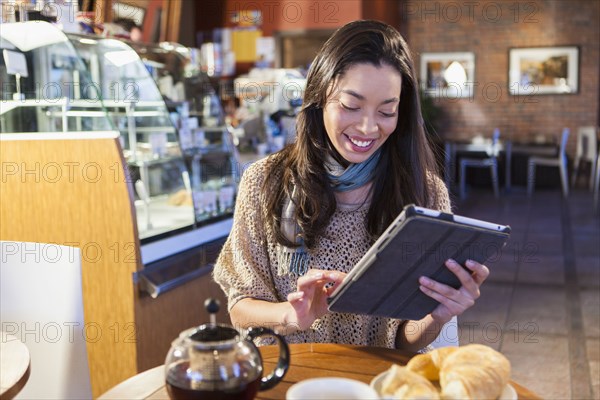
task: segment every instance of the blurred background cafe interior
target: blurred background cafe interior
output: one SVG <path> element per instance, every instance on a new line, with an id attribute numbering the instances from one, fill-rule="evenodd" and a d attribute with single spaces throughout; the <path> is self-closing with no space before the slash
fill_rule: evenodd
<path id="1" fill-rule="evenodd" d="M 239 179 L 249 164 L 295 141 L 295 116 L 301 108 L 307 70 L 318 49 L 337 28 L 356 19 L 377 19 L 391 24 L 403 34 L 413 52 L 425 124 L 456 213 L 512 226 L 509 244 L 488 262 L 491 274 L 476 305 L 458 318 L 457 332 L 459 344 L 482 343 L 502 352 L 511 362 L 513 379 L 545 399 L 600 399 L 600 27 L 600 0 L 480 0 L 476 2 L 441 0 L 279 0 L 108 0 L 50 1 L 0 0 L 0 129 L 1 180 L 0 185 L 1 297 L 2 346 L 15 337 L 28 351 L 27 373 L 13 394 L 20 398 L 96 398 L 134 375 L 163 364 L 172 341 L 182 331 L 210 319 L 202 304 L 207 297 L 227 300 L 211 276 L 212 267 L 231 228 Z M 231 323 L 223 305 L 217 321 Z"/>

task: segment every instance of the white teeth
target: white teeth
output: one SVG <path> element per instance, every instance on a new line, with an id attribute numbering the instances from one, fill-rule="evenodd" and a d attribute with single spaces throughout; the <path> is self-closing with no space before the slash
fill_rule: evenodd
<path id="1" fill-rule="evenodd" d="M 373 141 L 374 140 L 366 141 L 359 141 L 352 138 L 349 138 L 352 143 L 359 147 L 364 147 L 362 148 L 369 146 Z"/>

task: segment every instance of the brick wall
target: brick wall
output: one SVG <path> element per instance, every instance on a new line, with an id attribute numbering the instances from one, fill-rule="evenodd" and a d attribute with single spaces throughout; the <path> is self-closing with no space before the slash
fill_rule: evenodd
<path id="1" fill-rule="evenodd" d="M 599 125 L 600 25 L 600 0 L 499 0 L 495 1 L 477 0 L 431 0 L 402 1 L 400 29 L 405 35 L 414 54 L 418 71 L 422 52 L 460 52 L 469 51 L 475 53 L 475 80 L 477 84 L 472 98 L 452 99 L 436 97 L 435 101 L 444 111 L 445 118 L 440 130 L 441 136 L 451 138 L 468 138 L 479 132 L 490 137 L 494 127 L 499 127 L 505 137 L 527 140 L 539 135 L 554 136 L 558 137 L 563 127 L 570 127 L 572 132 L 568 150 L 570 154 L 574 154 L 577 127 L 585 125 Z M 535 47 L 576 45 L 580 48 L 579 81 L 579 90 L 577 94 L 559 95 L 513 96 L 508 94 L 508 56 L 510 47 Z"/>

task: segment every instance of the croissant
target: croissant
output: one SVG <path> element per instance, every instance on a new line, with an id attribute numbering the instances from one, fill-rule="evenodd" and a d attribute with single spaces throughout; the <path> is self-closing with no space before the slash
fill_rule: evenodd
<path id="1" fill-rule="evenodd" d="M 410 359 L 406 366 L 409 370 L 419 374 L 430 380 L 435 381 L 439 381 L 439 374 L 442 364 L 446 357 L 458 349 L 458 347 L 441 347 L 433 350 L 427 353 L 419 354 Z"/>
<path id="2" fill-rule="evenodd" d="M 441 397 L 445 399 L 495 399 L 499 397 L 510 378 L 510 363 L 506 357 L 488 346 L 477 344 L 471 344 L 458 348 L 444 359 L 439 372 L 440 384 L 442 390 Z"/>
<path id="3" fill-rule="evenodd" d="M 187 191 L 182 189 L 177 192 L 171 196 L 168 200 L 168 204 L 170 205 L 179 206 L 191 206 L 193 205 L 193 201 L 191 195 Z"/>
<path id="4" fill-rule="evenodd" d="M 421 400 L 431 399 L 436 400 L 440 399 L 438 391 L 432 383 L 422 376 L 403 367 L 397 365 L 393 365 L 383 381 L 381 387 L 381 394 L 396 399 L 405 399 Z"/>

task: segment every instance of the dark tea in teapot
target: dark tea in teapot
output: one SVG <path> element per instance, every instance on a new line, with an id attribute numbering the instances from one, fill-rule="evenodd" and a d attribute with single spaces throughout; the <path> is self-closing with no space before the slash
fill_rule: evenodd
<path id="1" fill-rule="evenodd" d="M 215 400 L 253 400 L 259 389 L 261 376 L 257 376 L 255 379 L 248 382 L 239 382 L 234 384 L 229 388 L 224 388 L 218 385 L 205 382 L 205 388 L 192 388 L 189 381 L 178 379 L 179 376 L 185 375 L 190 363 L 185 361 L 173 366 L 169 371 L 167 375 L 166 382 L 168 393 L 171 399 L 178 400 L 183 400 L 187 399 L 194 400 L 200 400 L 204 399 Z"/>

